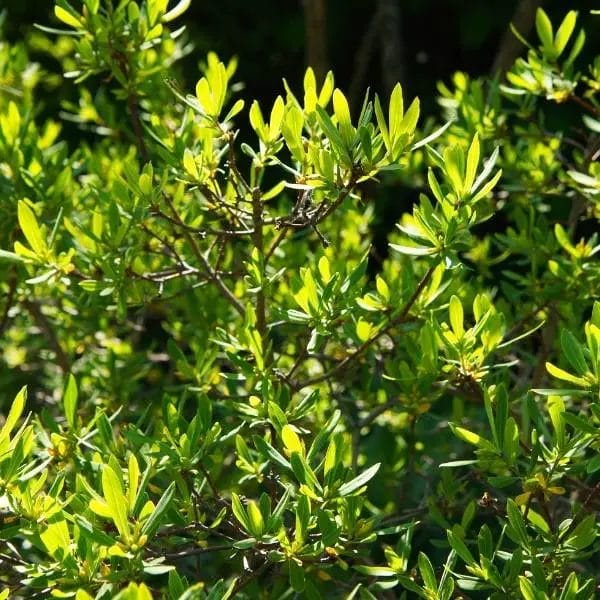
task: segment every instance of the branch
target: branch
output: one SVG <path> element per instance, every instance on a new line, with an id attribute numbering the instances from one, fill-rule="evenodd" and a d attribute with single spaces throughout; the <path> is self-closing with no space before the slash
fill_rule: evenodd
<path id="1" fill-rule="evenodd" d="M 209 278 L 217 287 L 222 295 L 235 309 L 241 316 L 245 316 L 245 310 L 243 306 L 233 293 L 224 283 L 217 273 L 212 268 L 208 260 L 201 251 L 192 234 L 186 229 L 185 225 L 173 203 L 169 197 L 165 194 L 165 199 L 173 214 L 177 223 L 181 228 L 184 236 L 187 240 L 191 247 L 192 251 L 197 259 L 204 267 Z"/>
<path id="2" fill-rule="evenodd" d="M 48 319 L 43 313 L 39 304 L 35 301 L 25 300 L 23 304 L 32 317 L 37 327 L 41 330 L 45 337 L 51 350 L 55 353 L 57 362 L 62 372 L 66 374 L 70 372 L 70 362 L 61 345 Z"/>

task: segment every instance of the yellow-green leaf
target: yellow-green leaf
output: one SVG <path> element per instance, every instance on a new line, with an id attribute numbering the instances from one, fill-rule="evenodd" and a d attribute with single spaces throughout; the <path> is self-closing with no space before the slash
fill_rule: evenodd
<path id="1" fill-rule="evenodd" d="M 356 324 L 356 332 L 357 336 L 361 342 L 366 342 L 370 337 L 372 329 L 372 325 L 361 317 Z"/>
<path id="2" fill-rule="evenodd" d="M 282 429 L 282 439 L 286 448 L 290 453 L 297 452 L 302 455 L 304 454 L 304 448 L 301 440 L 299 436 L 289 424 L 285 424 Z"/>
<path id="3" fill-rule="evenodd" d="M 41 232 L 36 216 L 25 201 L 22 200 L 18 202 L 18 221 L 24 235 L 31 248 L 37 256 L 42 258 L 47 254 L 48 248 L 46 242 L 43 238 Z"/>
<path id="4" fill-rule="evenodd" d="M 127 518 L 127 500 L 123 492 L 122 484 L 120 479 L 113 469 L 109 465 L 105 465 L 102 472 L 102 486 L 104 498 L 109 508 L 111 515 L 110 515 L 121 536 L 126 539 L 129 535 L 129 524 Z"/>
<path id="5" fill-rule="evenodd" d="M 81 28 L 82 24 L 80 18 L 78 18 L 73 14 L 69 12 L 63 8 L 59 6 L 55 6 L 54 11 L 57 18 L 65 24 L 77 29 Z"/>

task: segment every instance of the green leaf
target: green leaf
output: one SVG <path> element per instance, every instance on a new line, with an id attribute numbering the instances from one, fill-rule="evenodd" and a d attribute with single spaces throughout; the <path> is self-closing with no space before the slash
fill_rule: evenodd
<path id="1" fill-rule="evenodd" d="M 72 374 L 68 374 L 67 382 L 63 394 L 63 405 L 65 413 L 65 417 L 70 428 L 70 429 L 75 430 L 75 420 L 78 398 L 78 392 L 76 380 Z"/>
<path id="2" fill-rule="evenodd" d="M 402 88 L 400 83 L 396 83 L 390 96 L 389 107 L 389 126 L 391 139 L 396 140 L 400 136 L 402 120 L 404 116 L 403 97 Z"/>
<path id="3" fill-rule="evenodd" d="M 529 548 L 529 537 L 527 533 L 523 516 L 519 507 L 510 497 L 507 502 L 507 514 L 509 522 L 518 542 L 525 548 Z"/>
<path id="4" fill-rule="evenodd" d="M 310 502 L 308 497 L 301 495 L 298 499 L 296 510 L 295 535 L 294 536 L 299 548 L 303 546 L 307 540 L 310 515 Z"/>
<path id="5" fill-rule="evenodd" d="M 418 559 L 418 563 L 419 571 L 423 580 L 426 590 L 437 591 L 437 580 L 435 576 L 435 572 L 431 563 L 428 557 L 423 552 L 419 552 Z"/>
<path id="6" fill-rule="evenodd" d="M 81 16 L 73 9 L 69 6 L 69 10 L 67 10 L 61 6 L 57 4 L 54 8 L 54 12 L 56 17 L 65 24 L 77 29 L 80 29 L 82 26 L 81 20 Z M 67 3 L 60 3 L 64 5 Z"/>
<path id="7" fill-rule="evenodd" d="M 554 41 L 554 47 L 558 57 L 563 52 L 574 30 L 577 18 L 577 12 L 572 10 L 566 15 L 558 29 Z"/>
<path id="8" fill-rule="evenodd" d="M 345 147 L 349 149 L 352 147 L 355 133 L 351 121 L 349 106 L 347 101 L 343 93 L 339 89 L 335 89 L 333 93 L 333 103 L 334 113 L 337 120 L 340 133 L 344 142 Z"/>
<path id="9" fill-rule="evenodd" d="M 583 375 L 589 371 L 585 358 L 583 347 L 577 340 L 569 330 L 563 330 L 561 334 L 561 346 L 566 358 L 578 375 Z"/>
<path id="10" fill-rule="evenodd" d="M 480 156 L 480 147 L 479 138 L 476 133 L 468 150 L 466 165 L 466 169 L 463 187 L 463 193 L 470 193 L 473 187 Z"/>
<path id="11" fill-rule="evenodd" d="M 448 540 L 452 548 L 457 554 L 465 563 L 467 565 L 472 565 L 476 563 L 476 562 L 463 540 L 459 535 L 457 526 L 456 525 L 452 531 L 447 531 Z"/>
<path id="12" fill-rule="evenodd" d="M 567 381 L 581 387 L 589 387 L 588 382 L 584 378 L 575 376 L 554 365 L 550 362 L 546 362 L 546 368 L 549 374 L 558 379 L 563 381 Z"/>
<path id="13" fill-rule="evenodd" d="M 258 538 L 262 537 L 264 530 L 264 521 L 260 510 L 257 504 L 254 500 L 247 501 L 246 510 L 250 527 L 250 532 L 254 537 Z"/>
<path id="14" fill-rule="evenodd" d="M 236 493 L 232 493 L 232 510 L 237 520 L 248 533 L 252 534 L 252 524 L 245 510 L 239 497 Z"/>
<path id="15" fill-rule="evenodd" d="M 5 439 L 7 439 L 17 423 L 23 412 L 27 396 L 27 387 L 23 386 L 17 394 L 14 399 L 4 424 L 0 432 L 0 442 Z"/>
<path id="16" fill-rule="evenodd" d="M 120 534 L 123 539 L 128 539 L 130 532 L 127 516 L 127 500 L 123 492 L 122 484 L 120 479 L 113 469 L 109 465 L 105 465 L 102 472 L 102 491 L 112 519 Z"/>
<path id="17" fill-rule="evenodd" d="M 294 558 L 290 558 L 288 561 L 289 576 L 290 584 L 292 588 L 295 592 L 300 593 L 304 591 L 306 583 L 305 582 L 305 577 L 304 570 L 301 563 Z"/>
<path id="18" fill-rule="evenodd" d="M 18 202 L 18 219 L 20 227 L 32 250 L 40 258 L 44 258 L 48 252 L 48 248 L 45 240 L 43 239 L 39 225 L 34 213 L 25 201 L 22 200 Z"/>
<path id="19" fill-rule="evenodd" d="M 290 462 L 283 457 L 278 451 L 261 437 L 254 435 L 252 438 L 255 446 L 262 455 L 270 459 L 282 468 L 290 470 L 292 469 Z"/>
<path id="20" fill-rule="evenodd" d="M 450 300 L 449 307 L 449 316 L 452 329 L 456 336 L 460 341 L 464 334 L 464 327 L 463 323 L 464 317 L 462 304 L 460 300 L 457 296 L 453 295 Z"/>
<path id="21" fill-rule="evenodd" d="M 591 514 L 583 518 L 571 534 L 565 541 L 565 545 L 578 550 L 582 550 L 593 544 L 598 536 L 596 528 L 595 515 Z"/>
<path id="22" fill-rule="evenodd" d="M 451 422 L 449 425 L 454 434 L 460 439 L 468 443 L 493 452 L 497 452 L 495 446 L 489 441 L 477 434 L 464 428 L 457 426 Z"/>
<path id="23" fill-rule="evenodd" d="M 339 496 L 345 496 L 357 490 L 362 487 L 372 479 L 378 471 L 380 467 L 380 463 L 376 463 L 353 479 L 340 487 L 338 491 Z"/>
<path id="24" fill-rule="evenodd" d="M 292 427 L 287 423 L 282 429 L 281 436 L 282 434 L 282 439 L 286 448 L 290 453 L 295 452 L 302 454 L 304 454 L 304 447 L 302 443 L 300 438 Z"/>
<path id="25" fill-rule="evenodd" d="M 374 102 L 374 108 L 378 126 L 386 149 L 388 153 L 392 150 L 390 135 L 381 106 L 380 100 L 376 94 Z"/>
<path id="26" fill-rule="evenodd" d="M 554 50 L 553 31 L 551 22 L 544 10 L 542 8 L 538 8 L 536 14 L 536 29 L 541 42 L 546 53 L 550 55 L 554 54 Z"/>

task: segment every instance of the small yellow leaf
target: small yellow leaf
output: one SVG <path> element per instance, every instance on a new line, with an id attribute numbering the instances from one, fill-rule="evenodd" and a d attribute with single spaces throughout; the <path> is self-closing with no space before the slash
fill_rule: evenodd
<path id="1" fill-rule="evenodd" d="M 324 283 L 328 283 L 331 278 L 331 272 L 330 265 L 329 261 L 326 256 L 322 256 L 318 262 L 318 266 L 319 272 Z"/>
<path id="2" fill-rule="evenodd" d="M 372 325 L 361 317 L 356 324 L 356 332 L 358 337 L 361 342 L 366 342 L 370 337 L 372 330 Z"/>
<path id="3" fill-rule="evenodd" d="M 290 425 L 285 425 L 282 429 L 282 437 L 284 444 L 286 448 L 290 453 L 297 452 L 302 455 L 304 454 L 304 448 L 301 440 L 298 435 Z"/>
<path id="4" fill-rule="evenodd" d="M 81 28 L 82 22 L 69 12 L 59 6 L 55 6 L 54 12 L 57 18 L 65 24 L 78 29 Z"/>

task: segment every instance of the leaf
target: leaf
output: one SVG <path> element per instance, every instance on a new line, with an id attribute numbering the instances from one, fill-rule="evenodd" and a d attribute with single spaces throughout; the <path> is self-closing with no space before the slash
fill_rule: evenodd
<path id="1" fill-rule="evenodd" d="M 447 531 L 448 540 L 452 548 L 465 563 L 467 565 L 471 565 L 476 564 L 476 562 L 463 540 L 458 534 L 458 530 L 456 524 L 452 531 Z"/>
<path id="2" fill-rule="evenodd" d="M 437 249 L 432 247 L 414 246 L 408 246 L 396 244 L 389 244 L 390 248 L 394 250 L 403 254 L 418 256 L 422 256 L 431 255 L 437 253 L 438 251 Z"/>
<path id="3" fill-rule="evenodd" d="M 308 530 L 310 515 L 310 502 L 307 496 L 302 495 L 298 499 L 296 510 L 295 533 L 295 540 L 300 548 L 306 543 L 308 535 Z"/>
<path id="4" fill-rule="evenodd" d="M 76 380 L 72 374 L 69 374 L 63 394 L 63 405 L 67 422 L 71 430 L 75 429 L 75 420 L 78 398 L 78 392 Z"/>
<path id="5" fill-rule="evenodd" d="M 563 52 L 574 30 L 577 18 L 577 12 L 572 10 L 566 15 L 558 29 L 554 41 L 554 48 L 557 54 L 557 58 Z"/>
<path id="6" fill-rule="evenodd" d="M 583 375 L 588 372 L 588 367 L 585 358 L 583 347 L 577 340 L 570 331 L 564 329 L 561 334 L 561 346 L 566 358 L 570 364 L 575 370 L 578 375 Z"/>
<path id="7" fill-rule="evenodd" d="M 345 496 L 357 490 L 362 487 L 375 476 L 380 467 L 380 463 L 376 463 L 359 475 L 339 488 L 338 493 L 341 496 Z"/>
<path id="8" fill-rule="evenodd" d="M 507 513 L 508 519 L 514 533 L 515 533 L 517 540 L 523 547 L 528 548 L 529 546 L 529 540 L 524 521 L 520 508 L 510 497 L 507 502 Z"/>
<path id="9" fill-rule="evenodd" d="M 464 328 L 463 323 L 464 317 L 462 304 L 459 298 L 455 295 L 453 295 L 450 300 L 449 307 L 449 316 L 452 329 L 459 341 L 464 335 Z"/>
<path id="10" fill-rule="evenodd" d="M 452 125 L 453 121 L 449 121 L 441 127 L 436 130 L 432 133 L 421 140 L 412 145 L 410 149 L 415 150 L 424 146 L 430 143 L 439 137 Z"/>
<path id="11" fill-rule="evenodd" d="M 477 434 L 464 428 L 457 426 L 450 422 L 449 425 L 454 434 L 460 439 L 470 444 L 483 448 L 492 452 L 496 452 L 496 449 L 493 444 L 484 438 Z"/>
<path id="12" fill-rule="evenodd" d="M 61 21 L 65 24 L 77 29 L 81 29 L 82 25 L 79 15 L 72 9 L 68 11 L 61 7 L 57 5 L 54 9 L 55 16 Z"/>
<path id="13" fill-rule="evenodd" d="M 395 570 L 389 567 L 380 566 L 360 565 L 354 565 L 353 569 L 362 574 L 367 575 L 371 577 L 394 577 L 398 574 Z"/>
<path id="14" fill-rule="evenodd" d="M 571 534 L 565 541 L 565 545 L 578 550 L 582 550 L 591 545 L 597 537 L 596 525 L 595 520 L 595 515 L 591 514 L 584 517 Z"/>
<path id="15" fill-rule="evenodd" d="M 25 201 L 21 200 L 18 203 L 18 219 L 20 227 L 32 250 L 40 258 L 44 258 L 47 253 L 48 249 L 47 245 L 42 236 L 41 231 L 34 213 Z"/>
<path id="16" fill-rule="evenodd" d="M 128 461 L 128 504 L 130 513 L 132 513 L 135 506 L 140 473 L 138 461 L 133 453 L 130 453 Z"/>
<path id="17" fill-rule="evenodd" d="M 563 381 L 567 381 L 581 387 L 588 387 L 589 385 L 585 379 L 581 377 L 577 377 L 571 374 L 556 366 L 549 362 L 546 362 L 546 368 L 549 374 L 558 379 Z"/>
<path id="18" fill-rule="evenodd" d="M 420 103 L 419 98 L 415 98 L 411 104 L 406 112 L 402 121 L 399 128 L 399 134 L 406 133 L 410 135 L 414 132 L 419 117 L 420 111 Z"/>
<path id="19" fill-rule="evenodd" d="M 350 149 L 353 143 L 354 133 L 354 128 L 352 127 L 349 106 L 347 100 L 344 95 L 339 89 L 335 89 L 333 93 L 333 103 L 334 113 L 338 123 L 339 130 L 344 142 L 346 148 Z"/>
<path id="20" fill-rule="evenodd" d="M 463 193 L 470 193 L 473 187 L 480 156 L 480 147 L 479 138 L 476 132 L 469 149 L 467 155 L 465 176 L 463 184 Z"/>
<path id="21" fill-rule="evenodd" d="M 536 14 L 536 29 L 541 42 L 545 51 L 549 54 L 554 54 L 554 50 L 553 31 L 551 22 L 544 10 L 542 8 L 538 8 Z"/>
<path id="22" fill-rule="evenodd" d="M 388 153 L 391 152 L 392 147 L 391 146 L 390 134 L 382 110 L 380 101 L 377 95 L 375 95 L 374 106 L 377 123 L 386 149 Z"/>
<path id="23" fill-rule="evenodd" d="M 236 493 L 232 493 L 232 510 L 237 520 L 248 533 L 252 533 L 252 525 L 244 508 L 239 497 Z"/>
<path id="24" fill-rule="evenodd" d="M 294 430 L 288 423 L 282 429 L 282 438 L 287 450 L 291 453 L 293 452 L 297 452 L 304 455 L 304 447 L 302 443 L 300 438 Z"/>
<path id="25" fill-rule="evenodd" d="M 8 437 L 21 416 L 22 415 L 27 397 L 27 387 L 23 386 L 14 399 L 4 424 L 0 432 L 0 441 Z"/>
<path id="26" fill-rule="evenodd" d="M 435 576 L 435 572 L 431 563 L 427 555 L 422 552 L 419 552 L 418 559 L 418 563 L 419 571 L 423 580 L 426 589 L 434 591 L 437 591 L 437 580 Z"/>
<path id="27" fill-rule="evenodd" d="M 358 338 L 361 342 L 365 342 L 369 339 L 371 335 L 372 327 L 370 323 L 361 317 L 356 324 L 356 333 Z"/>
<path id="28" fill-rule="evenodd" d="M 289 576 L 290 584 L 292 588 L 295 592 L 300 593 L 304 591 L 306 583 L 305 582 L 305 577 L 304 570 L 302 566 L 298 561 L 293 558 L 288 559 Z"/>
<path id="29" fill-rule="evenodd" d="M 402 87 L 400 83 L 396 83 L 390 96 L 389 107 L 389 126 L 391 139 L 396 140 L 400 134 L 400 128 L 404 114 L 403 99 Z"/>
<path id="30" fill-rule="evenodd" d="M 174 20 L 180 16 L 188 9 L 191 4 L 191 0 L 179 0 L 179 2 L 170 10 L 163 15 L 161 19 L 164 22 L 169 22 Z"/>
<path id="31" fill-rule="evenodd" d="M 122 484 L 120 479 L 113 469 L 109 465 L 105 465 L 102 472 L 102 489 L 104 497 L 110 511 L 110 515 L 122 538 L 127 539 L 130 533 L 127 515 L 127 500 L 123 492 Z"/>
<path id="32" fill-rule="evenodd" d="M 285 469 L 291 470 L 291 463 L 272 446 L 261 437 L 254 435 L 252 438 L 255 446 L 260 453 Z"/>
<path id="33" fill-rule="evenodd" d="M 255 537 L 258 538 L 262 537 L 264 530 L 264 521 L 260 510 L 257 504 L 254 500 L 247 501 L 246 510 L 248 516 L 248 520 L 251 528 L 249 532 Z"/>

